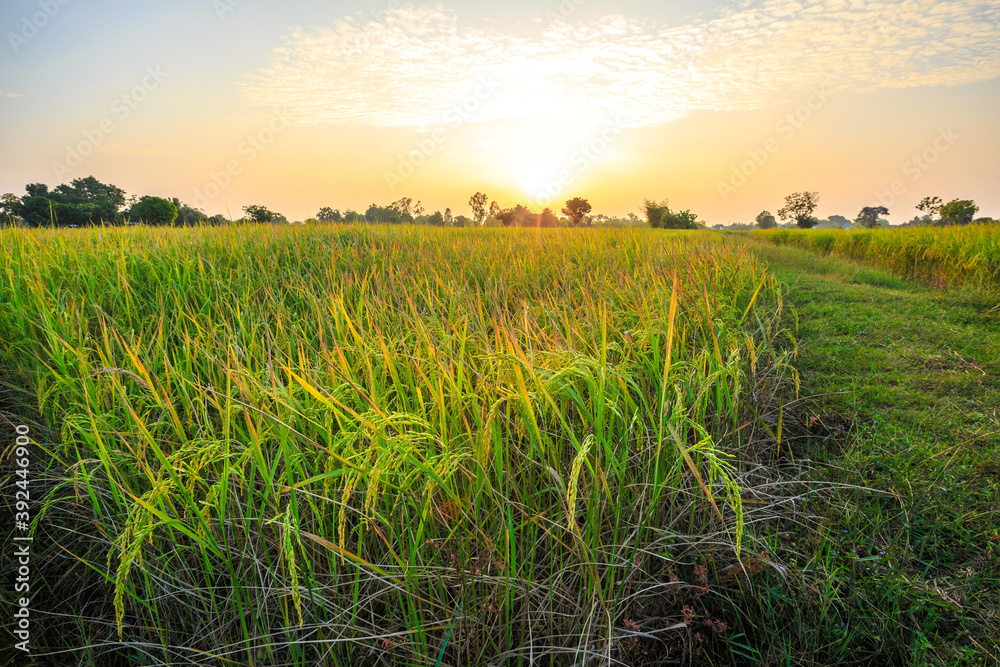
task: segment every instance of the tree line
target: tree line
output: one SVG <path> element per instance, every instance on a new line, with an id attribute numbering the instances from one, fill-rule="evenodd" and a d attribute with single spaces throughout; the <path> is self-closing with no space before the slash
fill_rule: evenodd
<path id="1" fill-rule="evenodd" d="M 223 215 L 208 216 L 203 210 L 186 205 L 177 198 L 165 198 L 154 196 L 127 196 L 124 190 L 111 184 L 102 183 L 93 176 L 74 179 L 68 184 L 61 184 L 50 190 L 46 184 L 34 183 L 25 186 L 26 195 L 19 197 L 9 192 L 0 197 L 0 224 L 11 219 L 27 227 L 55 226 L 60 227 L 79 227 L 97 225 L 121 225 L 125 224 L 172 225 L 221 224 L 232 222 Z M 246 207 L 258 212 L 267 210 L 262 207 Z M 267 211 L 273 220 L 276 214 Z"/>
<path id="2" fill-rule="evenodd" d="M 979 207 L 971 200 L 953 199 L 945 205 L 941 197 L 925 197 L 915 208 L 924 213 L 923 217 L 916 217 L 907 224 L 963 225 L 975 222 L 989 223 L 996 222 L 988 218 L 975 219 Z M 819 202 L 818 192 L 798 192 L 787 196 L 784 205 L 778 212 L 780 219 L 801 228 L 815 228 L 820 221 L 813 214 Z M 870 229 L 889 224 L 883 217 L 890 214 L 886 206 L 864 206 L 853 221 L 857 226 Z M 777 220 L 773 214 L 766 210 L 759 213 L 755 220 L 756 226 L 761 229 L 768 229 L 778 226 Z M 831 216 L 831 220 L 841 217 L 846 227 L 851 222 L 842 216 Z"/>

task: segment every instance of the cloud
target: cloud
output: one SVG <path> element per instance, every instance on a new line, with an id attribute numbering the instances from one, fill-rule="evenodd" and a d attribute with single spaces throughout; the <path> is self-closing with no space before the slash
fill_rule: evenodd
<path id="1" fill-rule="evenodd" d="M 11 98 L 19 98 L 24 96 L 18 93 L 8 92 L 4 91 L 0 91 L 0 97 Z"/>
<path id="2" fill-rule="evenodd" d="M 294 29 L 272 56 L 269 66 L 240 83 L 251 103 L 283 108 L 290 119 L 305 124 L 342 124 L 428 128 L 462 120 L 483 121 L 529 118 L 597 126 L 613 118 L 622 127 L 660 125 L 701 110 L 750 110 L 821 84 L 828 93 L 961 84 L 1000 77 L 999 2 L 911 0 L 902 2 L 845 0 L 763 0 L 720 9 L 714 18 L 674 26 L 616 14 L 590 22 L 547 21 L 516 34 L 460 22 L 456 13 L 441 6 L 396 8 L 375 19 L 346 18 L 329 27 Z"/>
<path id="3" fill-rule="evenodd" d="M 141 146 L 128 146 L 117 143 L 97 147 L 96 151 L 111 154 L 131 155 L 142 156 L 176 156 L 176 153 L 149 148 Z"/>

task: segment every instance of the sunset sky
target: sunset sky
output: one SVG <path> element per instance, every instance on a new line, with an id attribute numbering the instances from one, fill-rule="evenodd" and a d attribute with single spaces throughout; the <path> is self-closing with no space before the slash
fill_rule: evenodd
<path id="1" fill-rule="evenodd" d="M 895 224 L 913 218 L 917 201 L 928 195 L 976 200 L 985 216 L 1000 216 L 1000 1 L 915 2 L 655 2 L 651 0 L 455 1 L 439 4 L 254 0 L 95 1 L 87 0 L 6 0 L 0 8 L 0 153 L 0 191 L 23 195 L 26 182 L 56 184 L 89 174 L 133 193 L 179 198 L 212 214 L 240 215 L 243 204 L 262 204 L 295 220 L 314 216 L 321 206 L 360 210 L 408 196 L 427 207 L 469 215 L 468 197 L 479 189 L 504 206 L 558 207 L 571 196 L 587 196 L 597 212 L 616 216 L 638 211 L 643 198 L 665 199 L 713 224 L 751 221 L 762 209 L 777 210 L 791 191 L 819 191 L 819 217 L 840 214 L 852 218 L 866 205 L 885 203 Z"/>

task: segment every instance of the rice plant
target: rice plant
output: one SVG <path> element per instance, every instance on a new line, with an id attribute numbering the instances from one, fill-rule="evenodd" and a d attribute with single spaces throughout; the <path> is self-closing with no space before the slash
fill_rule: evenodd
<path id="1" fill-rule="evenodd" d="M 898 274 L 940 288 L 949 285 L 957 285 L 994 294 L 1000 293 L 1000 227 L 993 225 L 940 226 L 866 230 L 800 230 L 778 229 L 751 232 L 751 237 L 777 245 L 790 245 L 827 254 L 833 254 L 893 271 Z"/>
<path id="2" fill-rule="evenodd" d="M 459 230 L 367 227 L 44 230 L 0 230 L 0 363 L 55 435 L 47 446 L 51 490 L 33 528 L 53 537 L 60 575 L 47 574 L 52 606 L 66 613 L 48 650 L 75 648 L 77 660 L 113 653 L 137 664 L 525 664 L 640 663 L 650 655 L 680 657 L 702 650 L 693 633 L 696 618 L 710 619 L 730 589 L 767 563 L 762 535 L 784 506 L 771 502 L 788 447 L 781 444 L 785 402 L 796 393 L 795 343 L 780 284 L 744 245 L 694 232 Z M 729 640 L 720 621 L 709 641 L 726 652 Z"/>

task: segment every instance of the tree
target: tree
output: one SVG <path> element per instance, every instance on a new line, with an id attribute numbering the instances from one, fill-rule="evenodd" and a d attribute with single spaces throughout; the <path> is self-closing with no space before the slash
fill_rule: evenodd
<path id="1" fill-rule="evenodd" d="M 873 229 L 878 227 L 881 216 L 888 215 L 889 211 L 885 206 L 865 206 L 859 213 L 855 221 L 858 224 L 867 229 Z"/>
<path id="2" fill-rule="evenodd" d="M 428 223 L 433 226 L 444 226 L 445 222 L 443 214 L 439 211 L 435 211 L 434 213 L 429 216 Z"/>
<path id="3" fill-rule="evenodd" d="M 0 224 L 6 223 L 7 221 L 20 215 L 21 199 L 12 193 L 5 193 L 0 200 Z"/>
<path id="4" fill-rule="evenodd" d="M 491 202 L 488 213 L 488 217 L 491 218 L 497 219 L 502 212 L 502 210 L 498 203 L 495 200 Z"/>
<path id="5" fill-rule="evenodd" d="M 121 210 L 126 204 L 126 195 L 123 190 L 113 185 L 102 183 L 92 176 L 75 179 L 69 184 L 61 184 L 50 192 L 45 184 L 28 184 L 25 189 L 27 193 L 21 200 L 19 214 L 30 227 L 51 224 L 65 226 L 77 226 L 107 223 L 114 224 L 122 222 Z"/>
<path id="6" fill-rule="evenodd" d="M 971 200 L 961 200 L 955 199 L 940 207 L 941 224 L 958 224 L 963 225 L 971 223 L 975 218 L 976 213 L 979 211 L 979 207 Z"/>
<path id="7" fill-rule="evenodd" d="M 188 206 L 175 197 L 170 200 L 178 209 L 178 214 L 174 224 L 180 226 L 188 226 L 197 224 L 209 220 L 203 210 Z"/>
<path id="8" fill-rule="evenodd" d="M 498 221 L 504 226 L 524 226 L 526 221 L 531 215 L 528 208 L 520 204 L 513 208 L 502 210 L 491 216 Z"/>
<path id="9" fill-rule="evenodd" d="M 469 203 L 473 214 L 473 218 L 478 225 L 482 225 L 486 218 L 487 212 L 485 207 L 488 200 L 488 198 L 484 193 L 478 192 L 470 198 Z"/>
<path id="10" fill-rule="evenodd" d="M 443 218 L 445 226 L 452 226 L 454 221 L 454 217 L 450 208 L 446 208 L 446 209 L 443 215 Z"/>
<path id="11" fill-rule="evenodd" d="M 339 222 L 344 219 L 339 210 L 336 210 L 329 207 L 322 207 L 315 218 L 320 222 L 328 223 L 331 222 Z"/>
<path id="12" fill-rule="evenodd" d="M 814 228 L 819 222 L 812 214 L 819 202 L 818 192 L 800 192 L 787 196 L 785 200 L 785 206 L 778 211 L 779 217 L 783 220 L 794 220 L 799 228 Z"/>
<path id="13" fill-rule="evenodd" d="M 141 222 L 149 225 L 158 226 L 172 225 L 177 218 L 179 210 L 175 204 L 166 199 L 153 196 L 144 196 L 130 208 L 129 218 L 134 222 Z"/>
<path id="14" fill-rule="evenodd" d="M 344 222 L 349 223 L 361 223 L 366 222 L 366 217 L 358 212 L 352 210 L 348 210 L 343 216 Z"/>
<path id="15" fill-rule="evenodd" d="M 454 220 L 454 226 L 459 227 L 469 227 L 473 225 L 474 221 L 467 217 L 463 215 L 457 215 Z"/>
<path id="16" fill-rule="evenodd" d="M 916 205 L 917 210 L 923 212 L 932 218 L 940 213 L 943 203 L 942 198 L 935 196 L 931 197 L 925 197 Z"/>
<path id="17" fill-rule="evenodd" d="M 273 222 L 275 215 L 274 213 L 263 206 L 257 205 L 250 205 L 242 207 L 247 221 L 258 223 L 260 224 Z"/>
<path id="18" fill-rule="evenodd" d="M 672 211 L 669 207 L 668 200 L 664 200 L 658 204 L 651 200 L 646 199 L 644 205 L 648 224 L 654 228 L 679 229 L 700 229 L 697 219 L 697 215 L 688 210 L 677 212 Z"/>
<path id="19" fill-rule="evenodd" d="M 558 218 L 550 208 L 545 208 L 538 217 L 538 226 L 543 227 L 557 227 L 559 223 Z"/>
<path id="20" fill-rule="evenodd" d="M 769 229 L 777 226 L 776 220 L 773 214 L 766 210 L 759 213 L 755 220 L 759 229 Z"/>
<path id="21" fill-rule="evenodd" d="M 578 197 L 566 201 L 566 207 L 562 209 L 562 213 L 571 220 L 574 225 L 579 225 L 585 223 L 587 214 L 591 212 L 592 208 L 591 204 L 585 199 Z"/>

